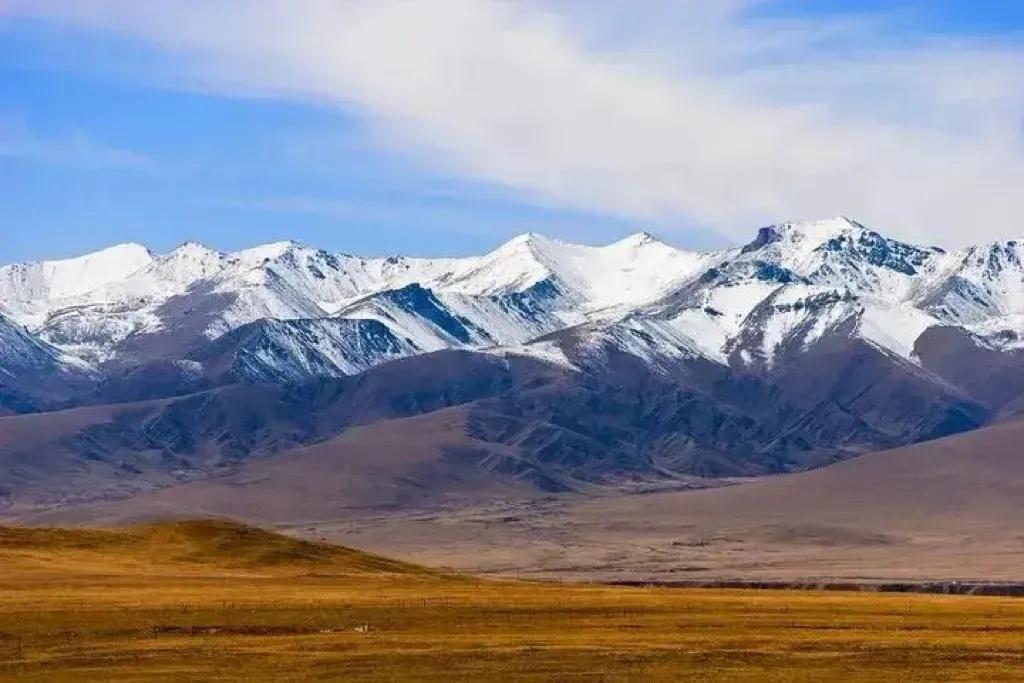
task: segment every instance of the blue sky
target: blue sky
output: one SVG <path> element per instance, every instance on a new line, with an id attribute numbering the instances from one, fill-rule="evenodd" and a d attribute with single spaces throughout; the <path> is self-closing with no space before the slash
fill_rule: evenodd
<path id="1" fill-rule="evenodd" d="M 335 250 L 369 254 L 459 254 L 480 252 L 519 232 L 534 231 L 597 244 L 646 228 L 680 245 L 702 248 L 738 241 L 762 222 L 845 213 L 877 222 L 906 239 L 950 243 L 980 234 L 966 219 L 984 216 L 984 237 L 1024 233 L 1012 218 L 1024 162 L 1020 156 L 1024 109 L 1016 93 L 1024 44 L 1024 2 L 764 1 L 702 4 L 681 11 L 671 3 L 651 2 L 646 12 L 630 13 L 627 3 L 529 4 L 491 9 L 483 3 L 439 2 L 426 23 L 403 8 L 376 16 L 343 16 L 331 2 L 304 18 L 287 3 L 199 3 L 154 1 L 148 10 L 126 12 L 123 2 L 45 1 L 0 7 L 0 262 L 68 256 L 122 241 L 139 241 L 160 252 L 192 239 L 226 250 L 287 238 Z M 245 11 L 237 41 L 226 41 L 216 29 L 218 22 Z M 609 30 L 628 14 L 634 19 L 626 32 Z M 856 155 L 866 146 L 878 148 L 871 160 Z M 524 45 L 539 57 L 524 60 Z"/>
<path id="2" fill-rule="evenodd" d="M 9 26 L 0 56 L 3 107 L 9 138 L 32 143 L 22 152 L 0 157 L 0 233 L 0 263 L 72 255 L 118 242 L 139 241 L 160 252 L 195 239 L 228 250 L 289 238 L 324 248 L 370 254 L 416 253 L 421 254 L 477 253 L 507 236 L 526 231 L 559 233 L 575 239 L 603 241 L 630 231 L 639 222 L 526 201 L 501 186 L 448 177 L 368 142 L 358 119 L 342 111 L 304 103 L 196 92 L 145 83 L 86 63 L 82 69 L 64 62 L 70 51 L 104 63 L 134 56 L 138 51 L 103 37 L 77 37 L 72 51 L 50 26 Z"/>
<path id="3" fill-rule="evenodd" d="M 901 29 L 908 32 L 928 33 L 939 32 L 954 34 L 1008 34 L 1024 29 L 1024 4 L 1010 0 L 980 0 L 973 2 L 966 0 L 917 0 L 900 2 L 891 0 L 782 0 L 768 3 L 761 10 L 775 15 L 802 16 L 818 14 L 847 15 L 874 12 L 903 15 Z"/>

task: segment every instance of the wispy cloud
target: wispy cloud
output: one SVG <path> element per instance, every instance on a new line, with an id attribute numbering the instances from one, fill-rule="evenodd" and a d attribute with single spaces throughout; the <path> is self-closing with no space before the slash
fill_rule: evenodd
<path id="1" fill-rule="evenodd" d="M 1024 145 L 1020 134 L 1024 103 L 1024 55 L 1012 45 L 944 36 L 902 36 L 888 31 L 888 16 L 787 20 L 757 18 L 749 12 L 767 0 L 654 1 L 635 13 L 636 3 L 516 3 L 473 0 L 338 2 L 327 0 L 207 0 L 203 2 L 106 0 L 13 0 L 8 11 L 131 36 L 179 56 L 177 77 L 227 91 L 313 100 L 364 115 L 379 144 L 410 151 L 420 162 L 445 172 L 495 183 L 540 200 L 666 224 L 691 222 L 740 239 L 761 221 L 847 213 L 909 239 L 954 244 L 1024 232 Z"/>
<path id="2" fill-rule="evenodd" d="M 156 164 L 149 156 L 132 150 L 103 144 L 79 130 L 70 130 L 55 136 L 45 136 L 34 133 L 26 124 L 23 117 L 0 111 L 0 157 L 21 159 L 41 163 L 96 168 L 116 168 L 140 170 L 153 170 Z"/>
<path id="3" fill-rule="evenodd" d="M 375 202 L 296 195 L 285 195 L 254 198 L 250 199 L 232 199 L 219 202 L 223 206 L 230 208 L 264 212 L 288 214 L 310 214 L 349 219 L 371 219 L 384 217 L 393 218 L 404 215 L 385 204 Z"/>

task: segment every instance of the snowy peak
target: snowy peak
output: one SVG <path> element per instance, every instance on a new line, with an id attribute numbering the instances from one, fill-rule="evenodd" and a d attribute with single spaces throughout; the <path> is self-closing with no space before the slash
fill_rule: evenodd
<path id="1" fill-rule="evenodd" d="M 129 273 L 152 260 L 153 256 L 152 252 L 145 246 L 134 242 L 128 242 L 115 245 L 83 256 L 50 263 L 57 265 L 62 263 L 64 267 L 74 266 L 93 271 L 94 276 L 98 274 L 99 269 L 108 269 L 108 277 L 116 277 Z"/>
<path id="2" fill-rule="evenodd" d="M 160 270 L 165 277 L 182 282 L 191 282 L 218 274 L 224 267 L 225 255 L 196 242 L 187 242 L 167 254 L 156 259 L 153 268 Z"/>
<path id="3" fill-rule="evenodd" d="M 889 269 L 907 275 L 916 275 L 922 267 L 926 266 L 930 260 L 945 253 L 942 249 L 934 247 L 923 248 L 886 238 L 878 233 L 863 228 L 855 233 L 848 232 L 839 234 L 829 239 L 819 250 L 824 250 L 831 254 L 839 254 L 851 260 L 855 259 L 875 267 Z"/>
<path id="4" fill-rule="evenodd" d="M 51 315 L 65 308 L 99 305 L 116 305 L 125 302 L 157 302 L 183 293 L 197 282 L 214 277 L 222 272 L 226 263 L 225 255 L 194 242 L 188 242 L 163 255 L 152 257 L 146 265 L 124 278 L 109 282 L 80 294 L 72 300 L 52 308 Z"/>
<path id="5" fill-rule="evenodd" d="M 818 221 L 804 222 L 788 222 L 761 227 L 754 240 L 743 247 L 742 252 L 747 253 L 775 243 L 785 243 L 790 250 L 809 251 L 821 246 L 830 240 L 841 236 L 866 232 L 867 228 L 852 219 L 841 216 Z"/>
<path id="6" fill-rule="evenodd" d="M 646 231 L 642 231 L 630 235 L 608 246 L 622 245 L 629 246 L 638 246 L 653 242 L 661 242 L 654 235 Z"/>
<path id="7" fill-rule="evenodd" d="M 740 251 L 745 254 L 764 251 L 794 267 L 804 275 L 812 275 L 811 269 L 819 266 L 821 261 L 829 256 L 845 258 L 851 261 L 860 261 L 878 267 L 886 267 L 911 275 L 931 257 L 945 252 L 935 247 L 920 247 L 888 238 L 847 217 L 838 217 L 821 221 L 772 225 L 760 229 L 756 238 Z"/>
<path id="8" fill-rule="evenodd" d="M 157 353 L 185 353 L 241 327 L 261 321 L 332 320 L 369 321 L 399 342 L 401 354 L 443 349 L 520 345 L 567 328 L 618 325 L 614 339 L 635 349 L 646 334 L 663 346 L 725 364 L 740 362 L 770 367 L 785 349 L 803 349 L 832 334 L 852 334 L 912 361 L 915 340 L 928 326 L 963 325 L 976 339 L 1024 339 L 1024 242 L 1003 241 L 951 253 L 889 239 L 850 218 L 839 217 L 818 221 L 765 226 L 747 246 L 706 253 L 680 250 L 642 231 L 602 246 L 574 244 L 534 233 L 518 235 L 483 256 L 457 258 L 363 257 L 324 251 L 290 240 L 225 253 L 191 241 L 157 257 L 140 245 L 122 245 L 74 259 L 0 267 L 0 305 L 38 341 L 97 364 L 134 362 Z M 330 357 L 330 347 L 349 347 L 338 338 L 366 324 L 307 325 L 259 328 L 279 335 L 273 345 L 262 336 L 266 358 L 322 334 L 319 356 Z M 311 361 L 294 367 L 328 367 L 328 362 Z M 363 367 L 353 359 L 345 368 Z"/>
<path id="9" fill-rule="evenodd" d="M 1001 282 L 1007 284 L 1017 281 L 1024 270 L 1024 241 L 1014 240 L 1004 240 L 970 247 L 957 254 L 959 265 L 957 274 L 975 281 L 991 283 Z"/>
<path id="10" fill-rule="evenodd" d="M 717 258 L 717 254 L 704 254 L 676 249 L 658 240 L 648 233 L 638 233 L 604 246 L 575 245 L 528 232 L 510 240 L 496 250 L 474 262 L 443 284 L 444 288 L 466 294 L 489 295 L 524 291 L 546 280 L 557 286 L 576 307 L 583 311 L 593 311 L 652 302 L 695 275 L 704 266 Z"/>
<path id="11" fill-rule="evenodd" d="M 133 243 L 124 243 L 78 257 L 67 259 L 16 264 L 0 267 L 0 297 L 8 311 L 24 324 L 38 323 L 45 315 L 52 302 L 64 301 L 82 295 L 111 283 L 122 281 L 133 273 L 149 265 L 153 260 L 153 255 L 144 246 Z"/>
<path id="12" fill-rule="evenodd" d="M 844 216 L 837 216 L 831 218 L 814 221 L 795 222 L 789 221 L 774 227 L 791 242 L 802 242 L 814 245 L 819 245 L 829 240 L 843 235 L 858 234 L 869 231 L 865 226 L 854 220 Z"/>
<path id="13" fill-rule="evenodd" d="M 946 259 L 944 272 L 920 299 L 920 306 L 953 323 L 980 323 L 992 318 L 1024 314 L 1024 240 L 1005 240 L 970 247 L 948 255 Z"/>
<path id="14" fill-rule="evenodd" d="M 557 253 L 562 244 L 531 232 L 513 238 L 479 259 L 467 259 L 449 275 L 444 278 L 443 285 L 446 289 L 464 294 L 475 295 L 491 295 L 524 290 L 553 275 L 552 264 L 557 261 Z"/>
<path id="15" fill-rule="evenodd" d="M 249 265 L 256 266 L 266 262 L 278 259 L 292 252 L 302 249 L 309 249 L 304 247 L 300 243 L 288 240 L 270 243 L 242 250 L 232 253 L 232 257 L 242 263 Z"/>
<path id="16" fill-rule="evenodd" d="M 625 259 L 648 256 L 652 254 L 659 254 L 664 255 L 693 253 L 677 249 L 667 244 L 648 232 L 638 232 L 630 235 L 622 239 L 602 247 L 597 247 L 598 250 L 606 255 L 616 255 L 620 258 Z"/>
<path id="17" fill-rule="evenodd" d="M 743 261 L 767 264 L 787 274 L 787 278 L 825 286 L 843 288 L 859 294 L 895 301 L 908 297 L 922 278 L 927 279 L 944 257 L 946 252 L 936 247 L 920 247 L 888 238 L 849 218 L 838 217 L 809 223 L 786 223 L 762 228 L 754 240 L 741 249 L 737 262 Z"/>

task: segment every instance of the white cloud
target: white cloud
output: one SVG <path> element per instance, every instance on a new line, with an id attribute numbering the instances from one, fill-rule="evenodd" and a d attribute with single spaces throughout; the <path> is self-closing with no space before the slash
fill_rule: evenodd
<path id="1" fill-rule="evenodd" d="M 0 158 L 15 158 L 50 164 L 71 165 L 95 168 L 117 168 L 137 170 L 152 170 L 156 166 L 151 158 L 133 150 L 108 145 L 95 140 L 80 130 L 65 131 L 58 136 L 41 136 L 30 130 L 21 116 L 0 110 Z"/>
<path id="2" fill-rule="evenodd" d="M 937 37 L 900 41 L 885 32 L 885 17 L 849 17 L 842 20 L 754 21 L 744 13 L 753 0 L 652 3 L 639 15 L 635 3 L 520 3 L 465 0 L 344 2 L 271 0 L 147 0 L 37 0 L 11 3 L 8 10 L 125 34 L 179 55 L 180 77 L 229 91 L 313 100 L 364 114 L 378 143 L 403 148 L 439 170 L 503 185 L 545 201 L 662 223 L 697 224 L 741 240 L 757 225 L 774 220 L 848 214 L 903 238 L 951 245 L 1024 233 L 1024 145 L 1021 141 L 1024 88 L 1024 55 L 1010 47 Z"/>

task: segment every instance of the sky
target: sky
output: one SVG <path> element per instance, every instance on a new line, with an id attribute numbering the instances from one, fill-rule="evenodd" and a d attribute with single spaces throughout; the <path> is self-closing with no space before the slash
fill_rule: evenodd
<path id="1" fill-rule="evenodd" d="M 760 224 L 848 215 L 892 237 L 948 246 L 1024 235 L 1024 3 L 1001 0 L 640 0 L 520 0 L 373 0 L 0 0 L 0 263 L 69 256 L 130 240 L 161 252 L 192 239 L 227 251 L 283 238 L 356 254 L 462 255 L 484 251 L 527 230 L 583 243 L 604 243 L 646 229 L 679 246 L 702 249 L 749 241 Z"/>

